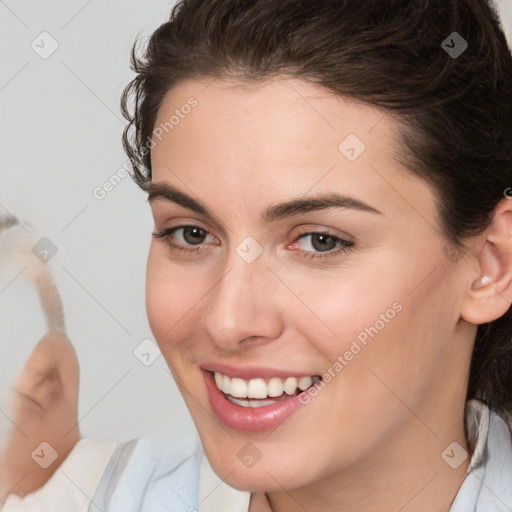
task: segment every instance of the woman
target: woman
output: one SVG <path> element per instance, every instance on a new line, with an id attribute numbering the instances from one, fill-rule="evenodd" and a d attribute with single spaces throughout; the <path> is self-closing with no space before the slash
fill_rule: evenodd
<path id="1" fill-rule="evenodd" d="M 154 32 L 142 57 L 132 56 L 136 76 L 123 94 L 123 111 L 129 122 L 123 141 L 138 184 L 147 194 L 156 225 L 147 265 L 147 311 L 152 331 L 190 410 L 203 448 L 187 456 L 142 441 L 115 449 L 91 500 L 89 510 L 292 511 L 506 511 L 512 507 L 512 446 L 510 428 L 512 405 L 512 311 L 512 204 L 508 198 L 512 177 L 512 57 L 494 8 L 484 0 L 358 2 L 194 0 L 178 3 L 169 20 Z"/>

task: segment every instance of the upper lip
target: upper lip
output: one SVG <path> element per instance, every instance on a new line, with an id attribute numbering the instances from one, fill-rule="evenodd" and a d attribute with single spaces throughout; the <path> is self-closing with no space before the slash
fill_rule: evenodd
<path id="1" fill-rule="evenodd" d="M 315 376 L 320 374 L 313 372 L 306 372 L 294 370 L 286 370 L 266 367 L 233 365 L 222 362 L 205 361 L 198 364 L 204 370 L 212 372 L 216 372 L 233 378 L 240 378 L 245 380 L 249 380 L 258 378 L 269 379 L 273 377 L 285 378 L 288 377 L 294 377 L 298 378 L 308 376 Z"/>

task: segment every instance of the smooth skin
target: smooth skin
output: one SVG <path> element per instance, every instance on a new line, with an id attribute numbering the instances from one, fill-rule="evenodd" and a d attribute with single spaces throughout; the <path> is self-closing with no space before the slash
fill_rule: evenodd
<path id="1" fill-rule="evenodd" d="M 159 110 L 155 127 L 163 123 L 192 96 L 199 104 L 151 148 L 153 183 L 172 185 L 209 209 L 210 217 L 157 195 L 150 201 L 157 231 L 192 225 L 204 231 L 177 230 L 166 238 L 153 237 L 147 267 L 147 310 L 151 328 L 180 388 L 197 427 L 209 461 L 216 473 L 237 489 L 266 493 L 274 512 L 314 511 L 446 512 L 464 478 L 471 456 L 454 470 L 440 456 L 452 441 L 469 451 L 464 430 L 464 406 L 476 324 L 492 321 L 507 312 L 512 296 L 512 202 L 503 199 L 488 230 L 468 242 L 468 256 L 449 259 L 435 206 L 435 191 L 394 160 L 393 153 L 399 149 L 396 122 L 377 108 L 345 99 L 299 79 L 282 76 L 264 82 L 244 84 L 231 80 L 206 78 L 181 82 L 168 92 Z M 256 434 L 227 429 L 213 416 L 199 366 L 206 360 L 241 366 L 260 366 L 321 375 L 347 350 L 360 332 L 371 326 L 397 301 L 403 309 L 305 406 L 272 431 Z M 340 207 L 300 213 L 274 222 L 264 222 L 260 214 L 274 204 L 334 191 L 364 202 L 381 213 Z M 350 133 L 365 143 L 366 150 L 352 163 L 337 148 Z M 254 238 L 264 251 L 253 263 L 247 263 L 235 250 L 248 235 Z M 263 455 L 257 464 L 247 469 L 236 453 L 251 441 Z M 340 242 L 322 245 L 317 235 L 299 235 L 324 231 L 354 244 L 336 254 Z M 170 250 L 169 240 L 183 250 Z M 488 285 L 480 281 L 484 275 L 492 280 Z"/>

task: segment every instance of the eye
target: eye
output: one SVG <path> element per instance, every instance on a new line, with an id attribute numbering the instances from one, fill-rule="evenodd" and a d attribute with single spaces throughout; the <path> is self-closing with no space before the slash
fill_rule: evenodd
<path id="1" fill-rule="evenodd" d="M 214 239 L 214 237 L 200 227 L 193 225 L 188 225 L 184 226 L 178 226 L 176 227 L 153 232 L 153 236 L 156 238 L 162 239 L 166 242 L 170 249 L 174 251 L 191 252 L 198 252 L 204 249 L 203 243 L 205 243 L 208 236 Z M 178 239 L 178 243 L 174 242 L 172 239 L 173 235 Z"/>
<path id="2" fill-rule="evenodd" d="M 344 239 L 326 231 L 310 231 L 300 233 L 295 242 L 287 247 L 293 249 L 295 245 L 299 245 L 298 251 L 306 259 L 312 259 L 338 256 L 342 254 L 346 254 L 350 248 L 354 246 L 354 242 Z M 184 225 L 153 232 L 154 237 L 164 240 L 171 251 L 187 253 L 198 253 L 209 249 L 204 244 L 216 239 L 205 230 L 196 225 Z M 174 237 L 177 241 L 173 240 Z"/>
<path id="3" fill-rule="evenodd" d="M 180 241 L 187 244 L 197 245 L 198 244 L 204 243 L 207 233 L 206 231 L 196 226 L 186 226 L 172 229 L 170 233 L 180 233 L 181 231 Z"/>
<path id="4" fill-rule="evenodd" d="M 309 251 L 314 250 L 323 252 L 324 251 L 329 251 L 335 248 L 337 244 L 336 238 L 327 234 L 321 233 L 312 233 L 303 235 L 298 239 L 301 241 L 307 241 L 307 243 L 303 244 L 303 249 Z"/>
<path id="5" fill-rule="evenodd" d="M 354 244 L 353 242 L 342 238 L 326 231 L 314 231 L 300 234 L 297 240 L 291 247 L 295 244 L 299 244 L 299 250 L 306 259 L 310 259 L 326 257 L 332 257 L 347 253 Z"/>

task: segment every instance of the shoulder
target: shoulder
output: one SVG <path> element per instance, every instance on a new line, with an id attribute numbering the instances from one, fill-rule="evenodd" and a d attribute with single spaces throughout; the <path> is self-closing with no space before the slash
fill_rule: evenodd
<path id="1" fill-rule="evenodd" d="M 185 512 L 197 510 L 198 485 L 200 465 L 203 452 L 198 440 L 179 442 L 156 438 L 141 438 L 120 444 L 116 447 L 92 500 L 97 509 L 107 512 L 112 512 L 122 510 L 126 512 Z"/>
<path id="2" fill-rule="evenodd" d="M 478 511 L 502 511 L 509 512 L 512 508 L 512 426 L 509 422 L 509 418 L 492 411 L 490 415 L 489 432 L 482 477 L 482 486 L 478 502 Z"/>
<path id="3" fill-rule="evenodd" d="M 473 400 L 468 404 L 467 417 L 467 422 L 470 444 L 473 452 L 467 476 L 462 484 L 449 512 L 466 512 L 470 510 L 477 512 L 510 512 L 512 508 L 512 424 L 508 415 L 501 413 L 478 401 Z"/>

